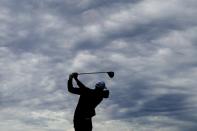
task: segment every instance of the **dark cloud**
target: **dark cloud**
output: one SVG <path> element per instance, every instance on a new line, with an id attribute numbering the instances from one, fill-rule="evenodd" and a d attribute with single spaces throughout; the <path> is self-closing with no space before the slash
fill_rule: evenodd
<path id="1" fill-rule="evenodd" d="M 2 122 L 1 126 L 2 130 L 17 131 L 23 130 L 54 131 L 72 131 L 72 117 L 77 101 L 77 97 L 67 93 L 66 87 L 68 74 L 74 71 L 84 72 L 89 71 L 115 70 L 115 77 L 111 80 L 105 76 L 101 75 L 91 77 L 87 76 L 80 77 L 87 85 L 93 88 L 95 83 L 99 80 L 106 80 L 107 85 L 111 91 L 111 97 L 98 107 L 98 114 L 94 121 L 95 131 L 102 130 L 140 130 L 160 130 L 164 131 L 189 130 L 193 131 L 197 128 L 195 124 L 197 120 L 196 115 L 197 104 L 196 91 L 196 30 L 196 2 L 192 0 L 185 1 L 181 0 L 156 1 L 152 0 L 86 0 L 82 1 L 76 0 L 71 1 L 65 0 L 45 0 L 41 1 L 37 0 L 28 1 L 24 0 L 17 1 L 9 0 L 0 0 L 0 64 L 1 68 L 0 77 L 1 84 L 0 99 L 0 118 Z M 14 128 L 8 126 L 12 124 Z"/>

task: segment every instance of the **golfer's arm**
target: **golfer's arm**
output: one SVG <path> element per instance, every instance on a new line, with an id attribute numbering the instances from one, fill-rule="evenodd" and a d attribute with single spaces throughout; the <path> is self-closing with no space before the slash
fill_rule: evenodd
<path id="1" fill-rule="evenodd" d="M 77 79 L 79 78 L 75 78 L 76 81 L 78 86 L 80 87 L 78 88 L 87 88 L 82 82 Z"/>
<path id="2" fill-rule="evenodd" d="M 69 79 L 67 85 L 68 91 L 75 94 L 80 94 L 79 88 L 77 88 L 73 87 L 73 79 Z"/>

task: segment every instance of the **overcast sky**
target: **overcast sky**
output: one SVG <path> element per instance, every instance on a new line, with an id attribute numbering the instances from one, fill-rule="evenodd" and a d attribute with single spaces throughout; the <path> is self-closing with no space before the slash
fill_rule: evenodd
<path id="1" fill-rule="evenodd" d="M 107 71 L 111 70 L 115 72 L 115 77 L 111 79 L 105 75 L 80 76 L 79 79 L 92 89 L 97 81 L 104 80 L 110 91 L 110 98 L 105 100 L 97 108 L 97 115 L 93 119 L 94 131 L 197 131 L 197 124 L 197 45 L 197 0 L 0 0 L 0 131 L 73 131 L 73 126 L 72 122 L 74 110 L 78 100 L 78 96 L 68 93 L 67 88 L 67 81 L 69 73 L 76 72 Z"/>

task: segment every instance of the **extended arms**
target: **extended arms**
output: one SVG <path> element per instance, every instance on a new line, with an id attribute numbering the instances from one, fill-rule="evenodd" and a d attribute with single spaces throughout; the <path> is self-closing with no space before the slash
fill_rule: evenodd
<path id="1" fill-rule="evenodd" d="M 80 92 L 79 88 L 73 87 L 73 76 L 74 78 L 73 74 L 70 74 L 69 77 L 67 85 L 68 91 L 75 94 L 80 94 Z"/>
<path id="2" fill-rule="evenodd" d="M 68 91 L 75 94 L 81 94 L 82 93 L 84 89 L 88 89 L 83 83 L 78 80 L 78 73 L 74 73 L 70 74 L 68 82 Z M 73 87 L 72 81 L 73 83 L 73 78 L 74 78 L 76 82 L 79 87 L 80 88 Z"/>

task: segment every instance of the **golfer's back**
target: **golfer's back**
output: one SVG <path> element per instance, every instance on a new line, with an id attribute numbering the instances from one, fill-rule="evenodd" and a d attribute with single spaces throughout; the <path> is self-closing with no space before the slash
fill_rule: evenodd
<path id="1" fill-rule="evenodd" d="M 102 91 L 99 90 L 86 88 L 85 90 L 81 91 L 81 92 L 78 104 L 75 111 L 75 116 L 73 117 L 77 118 L 75 117 L 85 118 L 89 118 L 94 116 L 95 114 L 96 116 L 95 110 L 96 106 L 104 99 L 102 98 L 108 98 L 109 94 L 109 91 L 102 90 Z"/>

